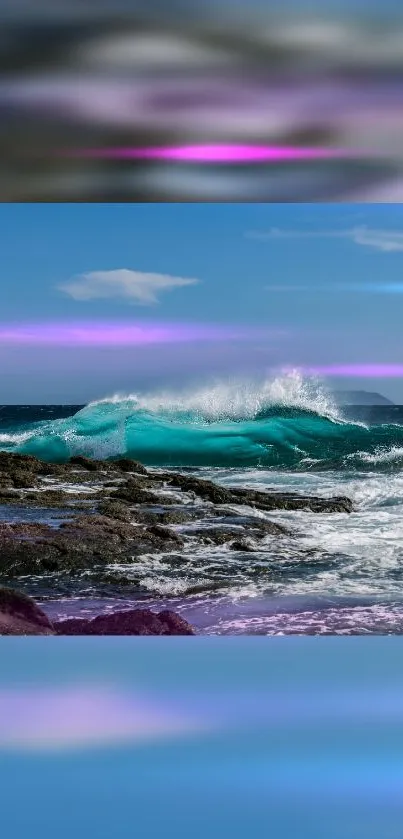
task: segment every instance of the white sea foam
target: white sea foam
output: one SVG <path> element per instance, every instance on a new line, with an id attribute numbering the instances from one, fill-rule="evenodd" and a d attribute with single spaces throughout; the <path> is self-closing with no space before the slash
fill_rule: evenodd
<path id="1" fill-rule="evenodd" d="M 311 411 L 338 422 L 343 421 L 334 400 L 321 381 L 313 378 L 308 379 L 296 370 L 274 378 L 254 382 L 236 379 L 225 382 L 219 382 L 200 388 L 179 392 L 165 391 L 154 394 L 118 394 L 92 403 L 83 410 L 87 411 L 97 405 L 120 405 L 129 413 L 137 410 L 157 414 L 182 414 L 191 413 L 210 421 L 222 419 L 252 419 L 266 409 L 277 406 L 284 407 L 292 407 Z"/>
<path id="2" fill-rule="evenodd" d="M 20 445 L 27 441 L 31 439 L 35 436 L 35 432 L 29 431 L 31 432 L 15 433 L 0 433 L 0 445 L 9 446 L 9 445 L 14 446 Z"/>
<path id="3" fill-rule="evenodd" d="M 390 448 L 383 448 L 379 447 L 374 453 L 359 452 L 349 455 L 350 460 L 352 458 L 360 460 L 365 463 L 370 463 L 374 464 L 387 463 L 403 460 L 403 447 L 394 446 Z"/>

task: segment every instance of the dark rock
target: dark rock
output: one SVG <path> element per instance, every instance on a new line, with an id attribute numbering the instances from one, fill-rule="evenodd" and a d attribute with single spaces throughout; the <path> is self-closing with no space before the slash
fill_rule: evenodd
<path id="1" fill-rule="evenodd" d="M 0 587 L 0 635 L 56 635 L 53 626 L 46 615 L 33 600 L 25 595 L 11 589 Z"/>
<path id="2" fill-rule="evenodd" d="M 92 493 L 65 492 L 64 490 L 51 489 L 38 492 L 31 492 L 24 496 L 24 503 L 30 503 L 34 502 L 35 506 L 42 507 L 59 507 L 68 506 L 74 502 L 81 502 L 96 501 L 96 496 Z"/>
<path id="3" fill-rule="evenodd" d="M 6 522 L 0 522 L 0 544 L 3 539 L 11 537 L 16 539 L 33 540 L 42 538 L 53 534 L 53 530 L 49 525 L 35 522 L 18 522 L 14 523 Z"/>
<path id="4" fill-rule="evenodd" d="M 68 463 L 64 464 L 57 464 L 51 463 L 41 462 L 37 473 L 41 476 L 53 477 L 58 478 L 58 477 L 63 478 L 68 474 L 72 472 L 71 468 Z"/>
<path id="5" fill-rule="evenodd" d="M 54 571 L 76 571 L 105 565 L 117 559 L 130 562 L 143 553 L 167 551 L 182 545 L 181 537 L 165 528 L 136 526 L 127 522 L 95 513 L 76 516 L 70 520 L 62 523 L 57 531 L 47 525 L 33 524 L 0 524 L 0 571 L 12 577 Z"/>
<path id="6" fill-rule="evenodd" d="M 238 540 L 232 542 L 229 546 L 230 550 L 234 551 L 245 552 L 254 552 L 258 549 L 256 545 L 250 540 L 246 538 Z"/>
<path id="7" fill-rule="evenodd" d="M 211 528 L 206 528 L 196 529 L 189 531 L 188 535 L 195 536 L 204 544 L 212 545 L 212 544 L 217 546 L 225 544 L 229 542 L 240 535 L 239 529 L 234 529 L 230 530 L 222 528 Z"/>
<path id="8" fill-rule="evenodd" d="M 33 472 L 28 470 L 20 469 L 10 473 L 10 475 L 14 488 L 28 488 L 33 487 L 38 485 L 38 479 L 37 475 Z"/>
<path id="9" fill-rule="evenodd" d="M 26 488 L 38 485 L 38 468 L 35 462 L 32 462 L 30 459 L 26 461 L 22 460 L 9 460 L 8 457 L 2 459 L 1 456 L 8 453 L 0 452 L 0 485 L 3 488 L 11 487 L 20 488 Z"/>
<path id="10" fill-rule="evenodd" d="M 146 528 L 146 533 L 151 535 L 156 538 L 169 541 L 174 542 L 178 545 L 183 546 L 184 542 L 182 538 L 174 531 L 170 528 L 159 525 L 153 525 Z"/>
<path id="11" fill-rule="evenodd" d="M 20 470 L 32 472 L 38 474 L 43 467 L 43 463 L 40 460 L 33 456 L 6 452 L 0 452 L 0 472 L 4 472 L 8 473 L 13 472 L 16 470 Z"/>
<path id="12" fill-rule="evenodd" d="M 134 459 L 122 457 L 112 460 L 102 461 L 79 455 L 70 458 L 68 465 L 78 466 L 86 470 L 94 472 L 101 471 L 112 471 L 141 474 L 147 477 L 148 473 L 145 467 L 140 463 Z"/>
<path id="13" fill-rule="evenodd" d="M 171 486 L 186 492 L 192 492 L 196 495 L 204 500 L 208 500 L 215 504 L 220 504 L 231 503 L 233 496 L 231 491 L 210 481 L 197 478 L 191 475 L 174 474 L 168 473 L 163 473 L 164 480 Z"/>
<path id="14" fill-rule="evenodd" d="M 175 510 L 165 510 L 161 512 L 159 522 L 164 525 L 175 524 L 182 524 L 196 518 L 202 517 L 201 511 L 187 507 Z"/>
<path id="15" fill-rule="evenodd" d="M 342 496 L 327 499 L 313 496 L 306 496 L 290 493 L 274 493 L 238 488 L 232 488 L 233 499 L 232 503 L 239 503 L 265 510 L 309 510 L 313 512 L 340 512 L 351 513 L 354 508 L 350 499 Z"/>
<path id="16" fill-rule="evenodd" d="M 128 506 L 123 503 L 119 503 L 118 501 L 110 500 L 103 500 L 98 509 L 100 514 L 107 517 L 117 519 L 121 521 L 128 522 L 132 521 L 134 517 Z"/>
<path id="17" fill-rule="evenodd" d="M 75 469 L 74 470 L 69 467 L 57 477 L 62 480 L 64 484 L 72 485 L 79 484 L 87 484 L 92 485 L 100 483 L 105 484 L 104 480 L 106 476 L 103 470 L 102 471 Z"/>
<path id="18" fill-rule="evenodd" d="M 77 466 L 89 471 L 99 471 L 100 468 L 106 468 L 102 462 L 90 459 L 89 457 L 81 456 L 75 456 L 70 458 L 69 463 L 70 465 Z"/>
<path id="19" fill-rule="evenodd" d="M 176 487 L 186 492 L 192 492 L 199 497 L 215 504 L 243 504 L 265 510 L 272 510 L 276 509 L 291 510 L 305 509 L 315 512 L 352 512 L 353 506 L 351 500 L 345 497 L 337 497 L 328 499 L 298 495 L 291 493 L 276 493 L 220 486 L 210 481 L 194 477 L 193 475 L 187 475 L 168 473 L 159 473 L 171 487 Z"/>
<path id="20" fill-rule="evenodd" d="M 190 624 L 174 612 L 168 611 L 163 611 L 157 614 L 147 609 L 132 609 L 111 614 L 101 615 L 91 620 L 81 619 L 73 619 L 61 621 L 55 624 L 55 629 L 58 635 L 142 635 L 195 635 L 194 631 Z"/>
<path id="21" fill-rule="evenodd" d="M 147 469 L 143 465 L 137 461 L 129 458 L 120 458 L 115 460 L 111 461 L 111 464 L 118 469 L 123 472 L 131 472 L 140 474 L 144 475 L 148 475 Z"/>
<path id="22" fill-rule="evenodd" d="M 15 501 L 21 499 L 21 493 L 14 489 L 8 489 L 0 488 L 0 502 L 1 504 L 10 502 L 15 503 Z"/>
<path id="23" fill-rule="evenodd" d="M 176 524 L 182 524 L 190 521 L 196 518 L 203 518 L 203 513 L 200 508 L 196 509 L 189 506 L 187 508 L 173 509 L 149 510 L 151 509 L 136 509 L 135 514 L 136 521 L 145 523 L 150 525 L 155 524 L 167 525 Z"/>
<path id="24" fill-rule="evenodd" d="M 279 536 L 284 535 L 289 535 L 290 533 L 289 529 L 277 523 L 265 519 L 257 518 L 252 516 L 252 517 L 241 518 L 244 526 L 247 531 L 253 533 L 254 538 L 263 538 L 267 535 Z"/>
<path id="25" fill-rule="evenodd" d="M 144 504 L 157 503 L 157 496 L 143 487 L 139 481 L 132 479 L 130 479 L 121 485 L 117 491 L 113 494 L 113 498 L 122 500 L 134 504 Z"/>

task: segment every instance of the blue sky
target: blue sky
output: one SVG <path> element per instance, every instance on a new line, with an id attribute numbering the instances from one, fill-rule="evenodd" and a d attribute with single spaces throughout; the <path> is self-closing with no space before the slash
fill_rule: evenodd
<path id="1" fill-rule="evenodd" d="M 190 381 L 239 375 L 264 375 L 271 367 L 349 364 L 403 364 L 402 318 L 403 306 L 403 209 L 400 205 L 216 204 L 38 204 L 0 205 L 0 225 L 2 272 L 0 323 L 2 330 L 27 324 L 109 323 L 164 324 L 181 323 L 248 330 L 246 340 L 196 341 L 185 344 L 134 346 L 44 346 L 0 339 L 0 403 L 79 402 L 116 392 L 186 384 Z M 335 387 L 376 389 L 393 399 L 403 402 L 403 379 L 339 379 L 332 380 Z"/>

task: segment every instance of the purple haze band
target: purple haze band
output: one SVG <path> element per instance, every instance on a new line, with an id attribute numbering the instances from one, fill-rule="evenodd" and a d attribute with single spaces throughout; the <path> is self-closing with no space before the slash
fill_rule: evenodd
<path id="1" fill-rule="evenodd" d="M 321 366 L 308 368 L 304 368 L 303 372 L 309 375 L 350 377 L 369 378 L 396 378 L 403 377 L 403 364 L 355 364 L 349 365 L 341 365 Z"/>
<path id="2" fill-rule="evenodd" d="M 68 152 L 68 156 L 91 158 L 168 160 L 186 162 L 209 163 L 240 163 L 277 162 L 331 159 L 356 156 L 358 152 L 327 148 L 289 147 L 238 145 L 197 145 L 191 146 L 167 147 L 86 149 Z"/>
<path id="3" fill-rule="evenodd" d="M 158 344 L 169 344 L 205 341 L 254 340 L 260 334 L 255 330 L 247 330 L 241 328 L 203 325 L 169 324 L 133 324 L 81 323 L 79 324 L 46 324 L 0 325 L 0 344 L 95 346 L 136 346 Z M 267 338 L 282 334 L 279 330 L 275 332 L 266 330 L 263 335 Z"/>

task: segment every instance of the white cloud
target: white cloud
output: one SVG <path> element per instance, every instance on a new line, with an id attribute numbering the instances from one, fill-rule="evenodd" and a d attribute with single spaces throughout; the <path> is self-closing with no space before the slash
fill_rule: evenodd
<path id="1" fill-rule="evenodd" d="M 351 237 L 355 244 L 374 248 L 386 252 L 390 252 L 403 251 L 403 231 L 398 231 L 372 230 L 364 227 L 362 228 L 356 228 L 352 233 Z"/>
<path id="2" fill-rule="evenodd" d="M 99 299 L 123 299 L 133 304 L 144 305 L 151 305 L 159 302 L 159 294 L 174 288 L 198 284 L 199 280 L 186 278 L 176 277 L 170 275 L 146 273 L 127 269 L 115 269 L 115 270 L 91 272 L 77 276 L 58 286 L 58 289 L 78 301 L 87 301 Z"/>
<path id="3" fill-rule="evenodd" d="M 321 239 L 336 238 L 348 240 L 357 245 L 371 248 L 385 252 L 396 252 L 403 251 L 403 231 L 395 230 L 378 230 L 369 228 L 364 226 L 343 230 L 312 231 L 290 230 L 285 230 L 274 228 L 268 231 L 252 231 L 246 234 L 248 238 L 261 240 L 288 239 Z"/>

